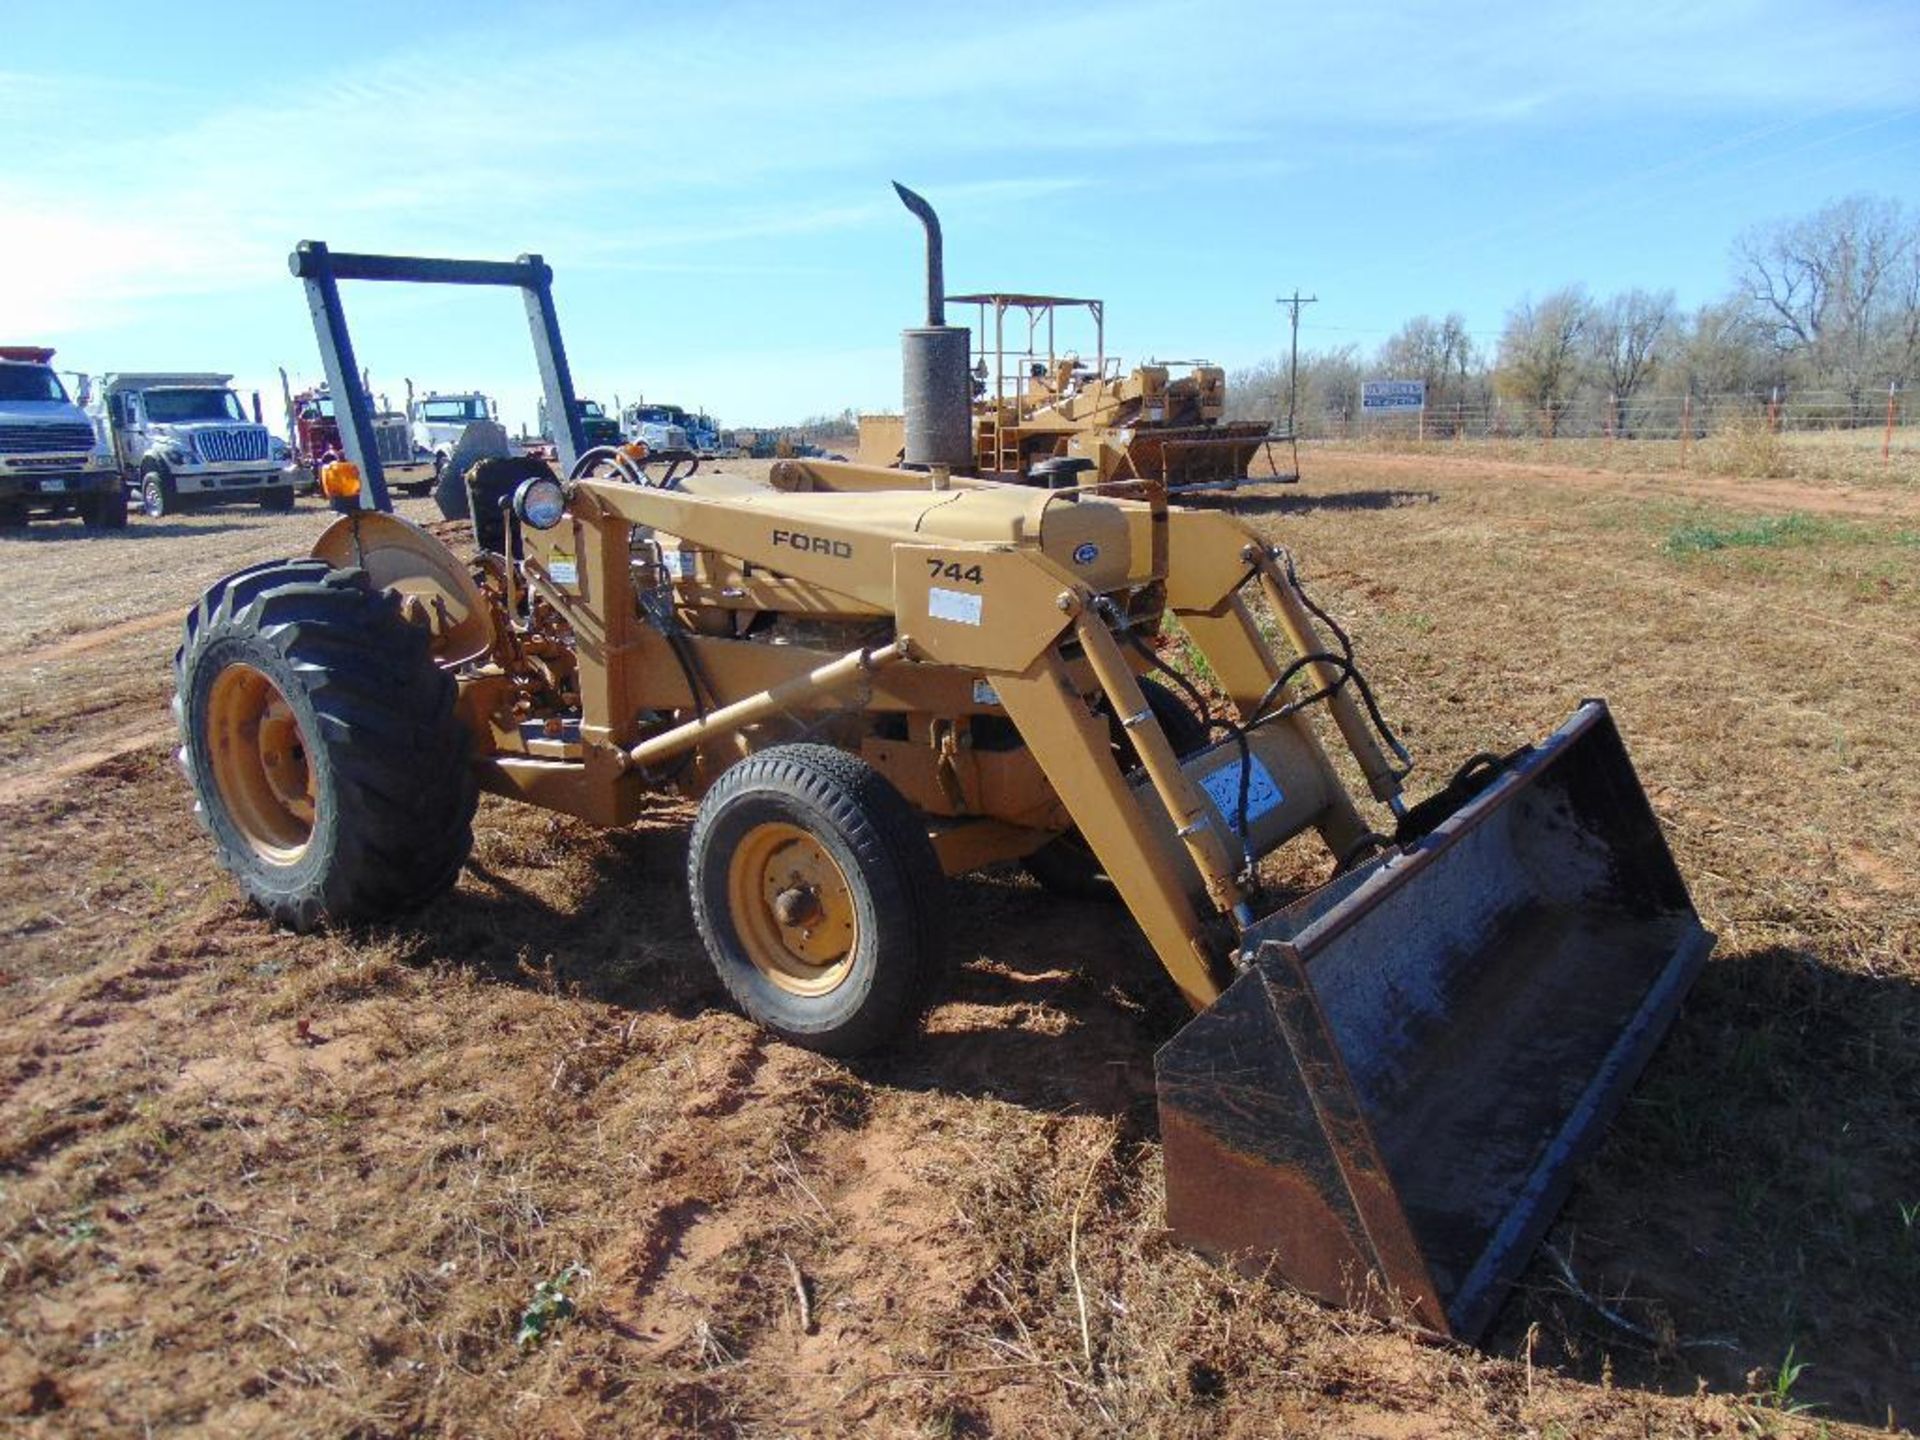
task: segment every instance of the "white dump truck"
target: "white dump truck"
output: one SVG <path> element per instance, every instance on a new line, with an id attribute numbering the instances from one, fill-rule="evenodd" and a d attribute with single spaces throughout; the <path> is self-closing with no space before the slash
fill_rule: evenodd
<path id="1" fill-rule="evenodd" d="M 0 345 L 0 526 L 25 525 L 32 517 L 77 514 L 87 526 L 116 530 L 126 525 L 128 505 L 117 468 L 84 411 L 73 402 L 50 363 L 55 351 L 44 346 Z"/>
<path id="2" fill-rule="evenodd" d="M 251 416 L 231 387 L 232 375 L 209 373 L 118 373 L 105 376 L 91 413 L 126 483 L 146 515 L 156 518 L 199 506 L 249 501 L 269 510 L 291 510 L 299 474 L 286 443 L 259 421 L 257 403 Z"/>

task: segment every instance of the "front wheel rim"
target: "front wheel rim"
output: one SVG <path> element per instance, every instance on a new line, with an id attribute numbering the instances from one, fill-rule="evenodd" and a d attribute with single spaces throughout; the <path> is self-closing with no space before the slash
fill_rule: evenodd
<path id="1" fill-rule="evenodd" d="M 727 886 L 730 914 L 746 958 L 771 984 L 792 995 L 812 998 L 827 995 L 845 982 L 852 970 L 860 936 L 853 888 L 840 864 L 816 836 L 799 826 L 781 820 L 758 824 L 743 835 L 728 859 Z"/>
<path id="2" fill-rule="evenodd" d="M 237 662 L 217 675 L 206 697 L 206 734 L 214 780 L 227 813 L 249 847 L 269 863 L 287 866 L 297 861 L 310 843 L 316 816 L 315 784 L 309 749 L 297 716 L 277 684 L 258 668 Z"/>

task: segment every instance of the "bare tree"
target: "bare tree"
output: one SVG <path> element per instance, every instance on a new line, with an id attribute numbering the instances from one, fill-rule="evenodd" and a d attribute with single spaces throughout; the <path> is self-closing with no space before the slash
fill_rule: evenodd
<path id="1" fill-rule="evenodd" d="M 1674 319 L 1673 291 L 1650 292 L 1636 288 L 1613 296 L 1592 307 L 1584 339 L 1597 382 L 1606 387 L 1613 410 L 1614 434 L 1628 434 L 1631 400 L 1652 378 L 1661 364 Z"/>
<path id="2" fill-rule="evenodd" d="M 1903 265 L 1898 272 L 1894 294 L 1892 326 L 1894 378 L 1909 386 L 1920 380 L 1920 238 L 1916 238 Z"/>
<path id="3" fill-rule="evenodd" d="M 1669 348 L 1669 372 L 1678 378 L 1681 389 L 1699 398 L 1745 390 L 1773 381 L 1778 361 L 1743 298 L 1737 296 L 1702 306 L 1687 322 L 1676 322 L 1674 336 Z"/>
<path id="4" fill-rule="evenodd" d="M 1304 352 L 1299 356 L 1297 419 L 1302 434 L 1339 433 L 1354 409 L 1362 371 L 1354 346 L 1345 346 L 1330 350 Z M 1257 362 L 1228 376 L 1227 418 L 1276 421 L 1285 415 L 1289 368 L 1284 357 Z"/>
<path id="5" fill-rule="evenodd" d="M 1423 314 L 1407 322 L 1378 352 L 1375 365 L 1381 372 L 1398 378 L 1421 379 L 1425 384 L 1429 408 L 1465 400 L 1473 377 L 1480 372 L 1483 362 L 1463 316 L 1454 311 L 1440 321 Z"/>
<path id="6" fill-rule="evenodd" d="M 1902 283 L 1920 236 L 1895 200 L 1858 194 L 1805 217 L 1759 227 L 1742 236 L 1733 247 L 1741 289 L 1773 346 L 1791 361 L 1810 384 L 1843 390 L 1855 421 L 1863 415 L 1865 395 L 1901 362 L 1897 352 Z"/>
<path id="7" fill-rule="evenodd" d="M 1581 381 L 1580 344 L 1590 322 L 1592 306 L 1583 286 L 1569 285 L 1538 300 L 1524 299 L 1508 313 L 1497 352 L 1495 382 L 1501 394 L 1520 402 L 1542 416 L 1545 432 L 1551 436 L 1561 412 L 1576 392 Z"/>

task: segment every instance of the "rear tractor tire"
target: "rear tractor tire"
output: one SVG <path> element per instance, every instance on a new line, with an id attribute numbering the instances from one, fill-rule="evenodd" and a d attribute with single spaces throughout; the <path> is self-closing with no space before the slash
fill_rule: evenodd
<path id="1" fill-rule="evenodd" d="M 476 791 L 465 732 L 454 713 L 455 683 L 429 656 L 427 631 L 402 619 L 396 597 L 372 587 L 364 572 L 298 560 L 269 562 L 238 572 L 209 589 L 189 617 L 175 664 L 175 714 L 182 735 L 180 759 L 197 797 L 196 813 L 241 889 L 273 920 L 298 931 L 389 916 L 419 905 L 451 887 L 470 850 Z"/>
<path id="2" fill-rule="evenodd" d="M 724 987 L 748 1016 L 787 1041 L 828 1054 L 847 1057 L 877 1047 L 917 1020 L 938 977 L 944 952 L 945 880 L 923 823 L 896 789 L 862 760 L 829 746 L 794 744 L 775 747 L 741 761 L 723 774 L 701 803 L 690 839 L 689 880 L 695 922 Z"/>

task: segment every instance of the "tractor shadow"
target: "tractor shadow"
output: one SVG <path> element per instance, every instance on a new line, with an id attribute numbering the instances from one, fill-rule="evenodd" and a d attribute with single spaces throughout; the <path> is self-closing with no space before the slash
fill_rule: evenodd
<path id="1" fill-rule="evenodd" d="M 1073 1111 L 1113 1116 L 1134 1138 L 1157 1138 L 1152 1055 L 1192 1015 L 1118 899 L 1082 899 L 1051 894 L 1011 870 L 963 877 L 949 883 L 949 968 L 920 1034 L 855 1065 L 864 1079 L 893 1088 L 995 1098 L 1041 1112 Z"/>
<path id="2" fill-rule="evenodd" d="M 497 983 L 562 992 L 621 1008 L 689 1018 L 727 1002 L 694 927 L 686 892 L 686 823 L 643 819 L 635 828 L 595 833 L 568 819 L 526 812 L 505 835 L 486 835 L 485 810 L 479 831 L 491 842 L 476 847 L 456 891 L 437 900 L 390 933 L 403 940 L 410 964 L 448 964 Z"/>
<path id="3" fill-rule="evenodd" d="M 1817 1417 L 1879 1425 L 1920 1415 L 1920 1382 L 1911 1299 L 1920 1282 L 1920 987 L 1905 979 L 1836 968 L 1805 950 L 1770 946 L 1716 956 L 1704 973 L 1484 1342 L 1491 1352 L 1586 1380 L 1688 1396 L 1700 1381 L 1729 1396 L 1772 1386 L 1790 1349 L 1806 1366 L 1786 1402 L 1818 1404 Z M 1039 1112 L 1109 1115 L 1128 1139 L 1157 1139 L 1152 1055 L 1189 1014 L 1118 903 L 1057 897 L 1008 872 L 955 880 L 949 894 L 950 965 L 922 1029 L 848 1067 L 869 1084 L 899 1091 L 994 1099 Z M 544 818 L 484 847 L 457 892 L 425 910 L 408 930 L 412 963 L 449 963 L 498 982 L 688 1019 L 727 1003 L 694 929 L 685 889 L 686 821 L 679 814 L 585 841 L 572 822 Z"/>
<path id="4" fill-rule="evenodd" d="M 1774 1392 L 1790 1347 L 1806 1371 L 1771 1403 L 1816 1405 L 1812 1416 L 1878 1426 L 1920 1418 L 1920 1334 L 1911 1304 L 1920 1282 L 1920 990 L 1910 979 L 1835 968 L 1807 951 L 1773 945 L 1713 959 L 1595 1157 L 1581 1169 L 1572 1196 L 1485 1342 L 1494 1351 L 1588 1379 L 1691 1395 L 1700 1377 L 1722 1393 Z"/>
<path id="5" fill-rule="evenodd" d="M 225 532 L 258 529 L 272 522 L 267 518 L 243 520 L 236 517 L 217 524 L 200 523 L 194 524 L 171 520 L 131 520 L 124 529 L 106 530 L 86 526 L 76 519 L 36 520 L 27 525 L 0 527 L 0 542 L 46 544 L 95 539 L 120 541 L 133 540 L 147 541 L 194 536 L 207 536 Z"/>
<path id="6" fill-rule="evenodd" d="M 1438 503 L 1441 497 L 1434 491 L 1372 488 L 1340 491 L 1293 490 L 1288 493 L 1252 494 L 1242 491 L 1216 497 L 1207 507 L 1245 516 L 1292 515 L 1322 512 L 1373 512 Z"/>
<path id="7" fill-rule="evenodd" d="M 864 1079 L 890 1088 L 995 1097 L 1039 1111 L 1070 1108 L 1125 1117 L 1144 1138 L 1155 1134 L 1151 1054 L 1190 1014 L 1118 900 L 1057 898 L 1014 873 L 967 876 L 948 884 L 947 963 L 921 1029 L 850 1065 Z M 729 1005 L 694 925 L 686 889 L 687 819 L 671 813 L 624 831 L 590 833 L 570 820 L 517 815 L 508 835 L 489 834 L 482 811 L 482 843 L 456 890 L 385 933 L 399 940 L 410 964 L 454 966 L 497 983 L 561 991 L 618 1007 L 688 1018 Z"/>

